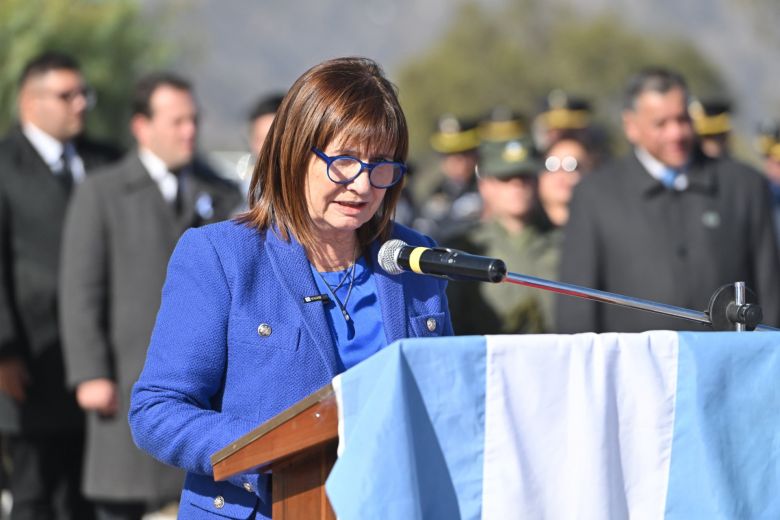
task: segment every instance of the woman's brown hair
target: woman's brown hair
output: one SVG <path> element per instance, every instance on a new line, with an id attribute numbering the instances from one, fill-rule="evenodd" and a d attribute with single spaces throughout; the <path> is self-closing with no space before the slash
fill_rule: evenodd
<path id="1" fill-rule="evenodd" d="M 291 233 L 307 250 L 316 242 L 316 233 L 306 205 L 305 189 L 308 166 L 313 156 L 312 147 L 323 149 L 337 136 L 343 137 L 343 142 L 362 152 L 393 150 L 393 161 L 405 162 L 408 148 L 408 132 L 405 117 L 398 101 L 395 87 L 389 81 L 378 64 L 366 58 L 349 57 L 328 60 L 308 70 L 292 85 L 278 110 L 255 167 L 249 190 L 249 210 L 238 219 L 262 231 L 276 227 L 286 241 Z M 371 220 L 358 229 L 358 241 L 363 248 L 374 239 L 388 239 L 391 227 L 391 218 L 404 184 L 400 182 L 387 190 L 380 208 Z"/>

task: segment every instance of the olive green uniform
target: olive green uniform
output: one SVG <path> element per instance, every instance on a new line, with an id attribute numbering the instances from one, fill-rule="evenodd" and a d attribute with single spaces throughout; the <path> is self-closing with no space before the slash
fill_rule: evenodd
<path id="1" fill-rule="evenodd" d="M 447 291 L 455 333 L 459 335 L 480 334 L 541 333 L 553 331 L 553 293 L 540 289 L 531 288 L 506 282 L 496 284 L 481 282 L 450 282 Z M 543 232 L 532 226 L 527 227 L 517 235 L 511 235 L 497 221 L 484 221 L 444 245 L 470 253 L 503 259 L 508 271 L 548 279 L 556 279 L 561 237 L 559 230 Z"/>

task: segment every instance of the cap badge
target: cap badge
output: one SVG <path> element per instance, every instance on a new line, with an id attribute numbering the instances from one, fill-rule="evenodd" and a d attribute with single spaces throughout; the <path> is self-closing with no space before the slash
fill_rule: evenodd
<path id="1" fill-rule="evenodd" d="M 506 144 L 502 153 L 502 159 L 506 162 L 511 163 L 524 161 L 528 156 L 528 150 L 520 141 L 511 141 Z"/>

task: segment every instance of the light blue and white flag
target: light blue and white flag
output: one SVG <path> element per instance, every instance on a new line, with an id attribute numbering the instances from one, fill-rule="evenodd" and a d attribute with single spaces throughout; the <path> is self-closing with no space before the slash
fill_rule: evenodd
<path id="1" fill-rule="evenodd" d="M 375 518 L 432 519 L 664 519 L 780 519 L 780 333 L 680 333 L 661 331 L 639 334 L 606 334 L 497 336 L 402 340 L 334 379 L 339 405 L 339 458 L 326 484 L 327 492 L 339 520 Z"/>

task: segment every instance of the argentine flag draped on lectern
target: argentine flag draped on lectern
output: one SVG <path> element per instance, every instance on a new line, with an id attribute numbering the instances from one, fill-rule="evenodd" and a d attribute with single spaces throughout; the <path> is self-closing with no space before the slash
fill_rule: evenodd
<path id="1" fill-rule="evenodd" d="M 339 458 L 325 486 L 339 520 L 375 518 L 410 519 L 721 519 L 780 519 L 780 333 L 679 333 L 660 331 L 640 334 L 603 334 L 467 337 L 399 341 L 333 380 L 339 403 Z"/>

